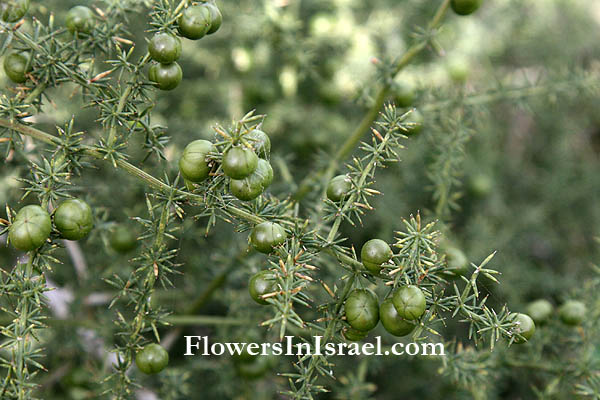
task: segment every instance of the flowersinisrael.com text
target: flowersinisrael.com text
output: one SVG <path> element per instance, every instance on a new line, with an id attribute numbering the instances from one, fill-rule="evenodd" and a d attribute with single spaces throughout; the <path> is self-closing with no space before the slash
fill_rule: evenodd
<path id="1" fill-rule="evenodd" d="M 285 340 L 281 342 L 269 343 L 242 342 L 210 343 L 207 336 L 185 336 L 186 346 L 185 356 L 192 356 L 197 355 L 206 356 L 239 355 L 246 352 L 252 355 L 273 355 L 277 356 L 314 355 L 324 355 L 328 356 L 341 355 L 356 356 L 360 355 L 375 356 L 393 355 L 426 356 L 445 356 L 444 343 L 395 343 L 389 346 L 382 346 L 381 336 L 376 336 L 374 343 L 367 342 L 361 343 L 356 342 L 344 343 L 323 342 L 323 336 L 314 336 L 313 344 L 305 342 L 301 343 L 293 343 L 293 336 L 285 336 Z"/>

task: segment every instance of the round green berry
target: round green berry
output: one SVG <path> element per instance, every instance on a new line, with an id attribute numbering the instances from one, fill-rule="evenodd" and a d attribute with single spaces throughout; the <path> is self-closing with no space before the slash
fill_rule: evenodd
<path id="1" fill-rule="evenodd" d="M 17 52 L 12 52 L 5 56 L 3 64 L 4 70 L 7 76 L 12 82 L 17 83 L 24 83 L 27 79 L 27 73 L 31 70 L 31 66 L 29 60 L 29 56 L 27 53 Z"/>
<path id="2" fill-rule="evenodd" d="M 411 285 L 400 287 L 393 295 L 392 300 L 400 318 L 401 317 L 408 320 L 417 320 L 425 313 L 426 307 L 426 299 L 424 294 L 418 286 Z"/>
<path id="3" fill-rule="evenodd" d="M 548 320 L 552 314 L 554 310 L 553 305 L 547 300 L 543 299 L 539 299 L 528 304 L 526 308 L 527 314 L 533 319 L 536 324 L 541 324 Z"/>
<path id="4" fill-rule="evenodd" d="M 211 3 L 205 3 L 204 6 L 207 7 L 210 13 L 211 21 L 211 25 L 207 32 L 207 34 L 212 34 L 218 31 L 222 23 L 222 15 L 219 9 L 215 4 Z"/>
<path id="5" fill-rule="evenodd" d="M 268 302 L 260 296 L 275 292 L 277 287 L 276 282 L 273 278 L 271 271 L 265 270 L 257 273 L 250 278 L 248 286 L 250 295 L 253 300 L 259 304 L 267 306 Z"/>
<path id="6" fill-rule="evenodd" d="M 56 227 L 61 233 L 62 237 L 69 240 L 79 240 L 85 238 L 93 228 L 93 217 L 91 208 L 85 201 L 78 199 L 68 199 L 61 203 L 54 212 L 54 223 Z"/>
<path id="7" fill-rule="evenodd" d="M 249 141 L 253 147 L 254 151 L 260 158 L 267 159 L 269 158 L 271 148 L 271 144 L 269 136 L 264 132 L 258 129 L 255 129 L 248 133 L 246 137 Z"/>
<path id="8" fill-rule="evenodd" d="M 365 332 L 374 328 L 377 324 L 379 320 L 379 308 L 377 296 L 374 292 L 368 289 L 355 289 L 348 296 L 345 303 L 345 312 L 347 321 L 351 327 L 357 330 Z"/>
<path id="9" fill-rule="evenodd" d="M 92 32 L 95 23 L 94 14 L 91 9 L 85 6 L 78 5 L 72 8 L 68 12 L 66 18 L 65 24 L 68 30 L 71 34 L 80 33 L 89 34 Z"/>
<path id="10" fill-rule="evenodd" d="M 189 143 L 185 148 L 179 162 L 179 170 L 183 177 L 188 181 L 195 183 L 201 182 L 208 178 L 210 171 L 210 161 L 207 157 L 212 152 L 216 152 L 216 148 L 210 141 L 204 140 L 196 140 Z"/>
<path id="11" fill-rule="evenodd" d="M 151 81 L 157 83 L 158 89 L 167 91 L 175 89 L 179 85 L 182 80 L 182 70 L 178 63 L 173 62 L 169 64 L 154 64 L 149 68 L 148 76 Z"/>
<path id="12" fill-rule="evenodd" d="M 153 343 L 148 345 L 147 345 L 140 351 L 136 355 L 135 362 L 139 370 L 146 374 L 155 374 L 160 372 L 168 365 L 169 359 L 168 351 L 158 344 Z"/>
<path id="13" fill-rule="evenodd" d="M 279 224 L 271 222 L 264 222 L 255 226 L 250 235 L 250 242 L 257 251 L 267 254 L 272 252 L 275 247 L 283 244 L 287 238 L 287 234 L 284 228 Z"/>
<path id="14" fill-rule="evenodd" d="M 120 253 L 126 253 L 136 248 L 138 243 L 135 232 L 132 227 L 125 224 L 117 225 L 111 233 L 110 241 L 111 248 Z"/>
<path id="15" fill-rule="evenodd" d="M 148 50 L 153 60 L 163 64 L 169 64 L 174 62 L 180 57 L 182 49 L 180 39 L 172 34 L 164 32 L 159 32 L 153 36 L 148 45 Z"/>
<path id="16" fill-rule="evenodd" d="M 584 303 L 574 300 L 570 300 L 561 305 L 558 311 L 559 315 L 562 322 L 567 325 L 574 326 L 581 324 L 587 315 L 587 309 Z"/>
<path id="17" fill-rule="evenodd" d="M 338 175 L 331 179 L 327 187 L 327 195 L 328 199 L 334 202 L 338 202 L 342 200 L 348 194 L 352 187 L 351 179 L 346 175 Z"/>
<path id="18" fill-rule="evenodd" d="M 451 6 L 452 10 L 458 15 L 463 16 L 469 15 L 476 11 L 482 4 L 482 0 L 451 0 Z"/>
<path id="19" fill-rule="evenodd" d="M 530 339 L 533 335 L 535 331 L 535 324 L 533 320 L 529 315 L 521 313 L 512 314 L 514 315 L 516 324 L 515 332 L 522 337 L 516 336 L 514 343 L 520 344 L 524 343 Z"/>
<path id="20" fill-rule="evenodd" d="M 18 21 L 25 16 L 29 8 L 30 0 L 2 0 L 0 3 L 0 12 L 1 18 L 4 22 L 13 23 Z"/>
<path id="21" fill-rule="evenodd" d="M 17 249 L 23 251 L 30 251 L 39 248 L 49 238 L 52 228 L 51 220 L 49 214 L 43 208 L 38 205 L 29 205 L 24 207 L 18 212 L 9 228 L 9 242 Z"/>
<path id="22" fill-rule="evenodd" d="M 211 14 L 209 8 L 203 5 L 193 5 L 184 10 L 178 21 L 178 32 L 184 37 L 193 40 L 198 40 L 206 35 L 211 26 Z"/>
<path id="23" fill-rule="evenodd" d="M 387 263 L 393 255 L 393 253 L 389 245 L 384 241 L 380 239 L 371 239 L 362 246 L 361 253 L 361 259 L 364 266 L 370 271 L 375 274 L 379 273 L 382 267 L 382 264 Z"/>
<path id="24" fill-rule="evenodd" d="M 229 149 L 223 156 L 222 167 L 225 174 L 231 178 L 236 179 L 242 179 L 247 177 L 255 171 L 258 165 L 258 157 L 253 150 L 244 146 L 237 146 Z"/>
<path id="25" fill-rule="evenodd" d="M 399 315 L 391 299 L 388 298 L 380 304 L 379 314 L 382 324 L 387 332 L 388 332 L 395 336 L 406 336 L 414 330 L 415 326 Z"/>
<path id="26" fill-rule="evenodd" d="M 263 159 L 259 159 L 256 170 L 249 176 L 240 180 L 234 179 L 230 179 L 230 184 L 229 186 L 231 194 L 237 198 L 244 201 L 249 201 L 256 198 L 265 191 L 268 186 L 272 183 L 273 177 L 273 171 L 269 162 Z"/>

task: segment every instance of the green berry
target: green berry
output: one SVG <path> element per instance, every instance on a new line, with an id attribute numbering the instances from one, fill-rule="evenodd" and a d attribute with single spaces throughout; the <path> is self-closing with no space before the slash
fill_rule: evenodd
<path id="1" fill-rule="evenodd" d="M 379 273 L 382 267 L 382 264 L 387 263 L 393 255 L 392 250 L 386 242 L 380 239 L 371 239 L 362 246 L 361 253 L 361 259 L 364 266 L 370 271 L 375 274 Z"/>
<path id="2" fill-rule="evenodd" d="M 270 271 L 266 270 L 257 273 L 250 278 L 248 286 L 250 295 L 253 300 L 259 304 L 263 305 L 267 305 L 269 303 L 264 299 L 260 296 L 267 294 L 272 293 L 276 290 L 277 286 L 275 281 L 272 276 L 273 275 Z"/>
<path id="3" fill-rule="evenodd" d="M 255 153 L 261 158 L 268 159 L 270 154 L 271 146 L 270 138 L 267 134 L 260 130 L 254 129 L 249 133 L 245 136 L 249 141 L 253 148 Z"/>
<path id="4" fill-rule="evenodd" d="M 52 228 L 51 220 L 49 214 L 41 207 L 37 205 L 29 205 L 24 207 L 18 212 L 9 228 L 9 242 L 17 249 L 23 251 L 30 251 L 38 248 L 43 245 L 45 241 L 49 238 Z"/>
<path id="5" fill-rule="evenodd" d="M 426 299 L 424 294 L 418 286 L 411 285 L 400 287 L 393 295 L 392 300 L 400 318 L 401 317 L 408 320 L 417 320 L 425 313 L 426 307 Z"/>
<path id="6" fill-rule="evenodd" d="M 331 179 L 327 187 L 327 195 L 328 199 L 334 202 L 338 202 L 342 200 L 348 194 L 352 187 L 351 179 L 346 176 L 348 175 L 338 175 Z"/>
<path id="7" fill-rule="evenodd" d="M 160 372 L 168 365 L 169 359 L 168 352 L 163 347 L 158 344 L 153 343 L 146 346 L 136 354 L 135 362 L 139 370 L 146 374 L 155 374 Z"/>
<path id="8" fill-rule="evenodd" d="M 135 232 L 132 227 L 124 224 L 121 224 L 116 227 L 112 233 L 110 239 L 110 244 L 112 248 L 116 251 L 120 253 L 126 253 L 136 248 L 138 243 Z"/>
<path id="9" fill-rule="evenodd" d="M 287 233 L 281 225 L 271 222 L 264 222 L 255 226 L 250 235 L 250 242 L 257 251 L 267 254 L 272 252 L 275 247 L 283 244 L 287 238 Z"/>
<path id="10" fill-rule="evenodd" d="M 56 227 L 61 233 L 62 237 L 69 240 L 80 240 L 87 236 L 93 227 L 93 220 L 92 211 L 89 205 L 81 199 L 69 199 L 61 203 L 54 212 L 54 223 Z"/>
<path id="11" fill-rule="evenodd" d="M 445 250 L 446 260 L 448 268 L 448 272 L 455 276 L 464 275 L 468 272 L 469 262 L 465 254 L 459 249 L 455 247 L 450 247 Z"/>
<path id="12" fill-rule="evenodd" d="M 399 315 L 391 299 L 388 298 L 380 304 L 379 314 L 383 327 L 384 325 L 385 330 L 395 336 L 405 336 L 414 331 L 415 325 L 410 323 L 410 322 Z"/>
<path id="13" fill-rule="evenodd" d="M 231 178 L 236 179 L 242 179 L 247 177 L 255 171 L 258 165 L 258 157 L 254 151 L 244 146 L 237 146 L 229 149 L 223 156 L 222 167 L 225 174 Z"/>
<path id="14" fill-rule="evenodd" d="M 203 181 L 208 178 L 210 171 L 210 161 L 207 157 L 212 152 L 216 152 L 215 146 L 210 142 L 206 140 L 196 140 L 189 143 L 185 148 L 179 162 L 179 170 L 183 177 L 188 181 L 198 183 Z"/>
<path id="15" fill-rule="evenodd" d="M 343 331 L 343 335 L 346 340 L 351 341 L 359 341 L 365 338 L 368 334 L 368 332 L 365 332 L 357 330 L 353 328 L 348 328 Z"/>
<path id="16" fill-rule="evenodd" d="M 157 83 L 158 89 L 167 91 L 175 89 L 179 85 L 182 80 L 182 70 L 178 63 L 173 62 L 169 64 L 154 64 L 149 68 L 148 76 L 151 81 Z"/>
<path id="17" fill-rule="evenodd" d="M 6 74 L 11 81 L 15 83 L 24 83 L 27 79 L 27 73 L 31 70 L 31 66 L 29 61 L 29 57 L 27 53 L 17 52 L 12 52 L 5 56 L 3 64 L 4 70 Z"/>
<path id="18" fill-rule="evenodd" d="M 0 3 L 0 12 L 1 18 L 4 22 L 13 23 L 17 22 L 24 17 L 28 10 L 30 4 L 30 0 L 2 0 Z"/>
<path id="19" fill-rule="evenodd" d="M 193 40 L 198 40 L 206 35 L 211 26 L 211 13 L 208 7 L 201 5 L 192 5 L 184 10 L 181 16 L 178 20 L 178 32 L 184 37 Z"/>
<path id="20" fill-rule="evenodd" d="M 220 27 L 222 23 L 222 15 L 220 11 L 216 5 L 212 3 L 205 3 L 205 5 L 204 6 L 208 8 L 210 13 L 211 21 L 211 25 L 207 32 L 207 34 L 212 34 L 216 32 Z"/>
<path id="21" fill-rule="evenodd" d="M 159 32 L 153 36 L 148 45 L 148 50 L 153 60 L 163 64 L 169 64 L 174 62 L 180 57 L 182 49 L 181 42 L 179 38 L 169 33 L 163 32 Z"/>
<path id="22" fill-rule="evenodd" d="M 563 323 L 567 325 L 574 326 L 581 324 L 587 315 L 587 309 L 584 303 L 574 300 L 569 300 L 562 305 L 558 310 L 560 319 Z"/>
<path id="23" fill-rule="evenodd" d="M 95 23 L 94 14 L 91 9 L 85 6 L 80 6 L 80 5 L 72 8 L 68 11 L 65 24 L 67 28 L 71 34 L 80 33 L 89 34 L 92 32 Z"/>
<path id="24" fill-rule="evenodd" d="M 526 308 L 527 314 L 533 319 L 536 324 L 541 324 L 550 318 L 554 310 L 553 305 L 548 301 L 544 299 L 539 299 L 528 304 Z"/>
<path id="25" fill-rule="evenodd" d="M 456 14 L 463 16 L 469 15 L 476 11 L 482 4 L 482 0 L 451 0 L 451 7 Z"/>
<path id="26" fill-rule="evenodd" d="M 368 289 L 355 289 L 350 293 L 345 302 L 345 312 L 347 321 L 351 327 L 359 331 L 366 332 L 374 328 L 377 324 L 379 320 L 379 308 L 377 296 L 374 292 Z"/>
<path id="27" fill-rule="evenodd" d="M 234 179 L 230 179 L 230 184 L 229 186 L 231 194 L 237 198 L 244 201 L 249 201 L 256 198 L 265 191 L 268 186 L 272 183 L 273 177 L 273 171 L 269 162 L 263 159 L 259 159 L 256 170 L 249 176 L 240 180 Z"/>
<path id="28" fill-rule="evenodd" d="M 523 338 L 516 337 L 514 342 L 518 344 L 524 343 L 530 339 L 533 335 L 535 331 L 535 324 L 532 318 L 525 314 L 517 313 L 512 315 L 516 316 L 515 317 L 515 322 L 517 323 L 517 327 L 515 328 L 515 332 L 519 334 Z"/>
<path id="29" fill-rule="evenodd" d="M 393 90 L 394 98 L 395 102 L 398 107 L 409 107 L 413 105 L 415 98 L 415 90 L 414 86 L 411 82 L 402 80 L 394 83 Z"/>

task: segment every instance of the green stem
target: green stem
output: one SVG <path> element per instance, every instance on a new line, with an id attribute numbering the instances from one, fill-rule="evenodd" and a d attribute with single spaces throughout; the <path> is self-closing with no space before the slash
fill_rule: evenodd
<path id="1" fill-rule="evenodd" d="M 331 248 L 326 248 L 322 250 L 324 251 L 337 259 L 341 263 L 351 266 L 355 271 L 362 271 L 364 268 L 362 263 L 353 258 L 346 255 L 342 253 L 337 252 Z"/>
<path id="2" fill-rule="evenodd" d="M 27 95 L 23 101 L 24 103 L 28 104 L 32 103 L 46 88 L 48 86 L 44 83 L 41 84 L 36 86 L 33 91 L 32 91 Z"/>
<path id="3" fill-rule="evenodd" d="M 126 90 L 121 94 L 117 107 L 116 114 L 120 114 L 123 110 L 128 99 L 131 94 L 132 90 L 132 86 L 127 86 Z M 113 122 L 109 132 L 108 143 L 108 147 L 111 148 L 114 144 L 116 140 L 117 128 L 117 123 Z"/>
<path id="4" fill-rule="evenodd" d="M 29 312 L 29 304 L 31 300 L 27 295 L 19 299 L 19 319 L 15 331 L 15 337 L 18 343 L 17 348 L 15 364 L 16 363 L 15 374 L 19 381 L 23 382 L 27 379 L 26 374 L 27 374 L 25 360 L 25 345 L 27 341 L 27 331 Z M 31 254 L 29 254 L 27 263 L 24 269 L 24 279 L 27 281 L 31 280 L 33 273 L 33 258 Z M 26 391 L 21 388 L 18 391 L 18 400 L 25 399 Z"/>
<path id="5" fill-rule="evenodd" d="M 442 20 L 450 5 L 451 1 L 452 0 L 444 0 L 444 2 L 440 5 L 436 11 L 436 13 L 428 25 L 429 29 L 433 29 L 437 28 L 441 24 Z"/>

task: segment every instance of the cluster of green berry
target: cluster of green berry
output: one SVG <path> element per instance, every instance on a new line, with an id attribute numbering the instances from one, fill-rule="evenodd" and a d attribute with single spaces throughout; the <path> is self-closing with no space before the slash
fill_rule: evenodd
<path id="1" fill-rule="evenodd" d="M 20 209 L 13 220 L 9 228 L 9 242 L 17 249 L 23 251 L 32 251 L 43 245 L 50 237 L 53 223 L 61 238 L 72 240 L 79 240 L 85 238 L 94 227 L 92 211 L 89 205 L 81 199 L 69 199 L 62 202 L 51 215 L 39 205 L 28 205 Z M 139 369 L 146 374 L 152 374 L 160 372 L 168 363 L 168 352 L 158 344 L 149 344 L 137 353 L 135 360 Z M 113 233 L 110 244 L 116 251 L 123 252 L 130 251 L 136 245 L 135 236 L 123 225 L 119 225 Z"/>
<path id="2" fill-rule="evenodd" d="M 155 82 L 160 90 L 171 90 L 177 87 L 180 83 L 182 79 L 182 69 L 176 61 L 180 56 L 182 50 L 180 38 L 168 32 L 158 32 L 151 39 L 148 46 L 148 50 L 151 57 L 156 63 L 151 64 L 148 74 L 150 81 Z M 184 10 L 178 21 L 177 26 L 178 31 L 181 36 L 193 40 L 198 40 L 206 35 L 214 33 L 220 28 L 222 21 L 222 15 L 217 6 L 213 3 L 206 2 L 190 6 Z"/>
<path id="3" fill-rule="evenodd" d="M 225 176 L 229 177 L 229 189 L 231 194 L 242 201 L 250 201 L 255 199 L 269 187 L 273 179 L 273 171 L 268 159 L 271 148 L 271 143 L 268 135 L 259 129 L 255 128 L 240 137 L 239 142 L 230 146 L 224 150 L 220 166 Z M 184 150 L 179 162 L 180 173 L 188 184 L 194 184 L 203 182 L 211 176 L 211 171 L 216 170 L 212 175 L 216 175 L 219 168 L 215 159 L 209 156 L 218 154 L 218 149 L 212 142 L 200 139 L 189 143 Z M 261 253 L 268 254 L 287 240 L 287 234 L 284 228 L 276 223 L 267 221 L 256 225 L 250 234 L 249 241 L 253 248 Z M 267 303 L 263 296 L 275 292 L 276 284 L 274 277 L 269 271 L 264 270 L 251 277 L 249 284 L 250 295 L 258 303 L 263 305 Z"/>
<path id="4" fill-rule="evenodd" d="M 370 330 L 374 329 L 380 320 L 386 331 L 395 336 L 405 336 L 412 332 L 416 326 L 418 319 L 426 312 L 426 301 L 425 296 L 421 289 L 413 285 L 407 285 L 399 288 L 393 292 L 391 296 L 379 304 L 377 296 L 371 289 L 354 289 L 347 298 L 345 304 L 345 312 L 346 320 L 349 325 L 343 332 L 345 339 L 352 341 L 358 341 L 364 339 Z"/>
<path id="5" fill-rule="evenodd" d="M 242 137 L 244 142 L 232 146 L 224 151 L 221 166 L 223 173 L 230 178 L 229 187 L 231 194 L 240 200 L 247 201 L 255 199 L 271 185 L 273 178 L 273 170 L 268 160 L 270 153 L 271 144 L 268 135 L 259 129 L 254 129 Z M 209 157 L 210 153 L 215 154 L 217 150 L 214 144 L 206 140 L 195 140 L 187 145 L 179 162 L 179 170 L 186 182 L 199 183 L 208 178 L 215 164 Z"/>
<path id="6" fill-rule="evenodd" d="M 406 336 L 414 330 L 418 321 L 426 311 L 426 298 L 422 290 L 414 285 L 406 285 L 398 288 L 386 299 L 380 305 L 375 293 L 369 289 L 356 289 L 352 291 L 346 300 L 345 305 L 346 320 L 350 326 L 343 331 L 346 340 L 356 341 L 364 339 L 380 320 L 385 330 L 395 336 Z M 393 253 L 389 245 L 381 239 L 371 239 L 364 244 L 361 250 L 361 260 L 364 267 L 374 275 L 379 275 L 384 265 L 392 259 Z M 520 313 L 513 313 L 513 319 L 517 322 L 514 334 L 514 343 L 524 343 L 532 337 L 535 331 L 535 323 L 529 315 Z M 445 247 L 446 259 L 449 273 L 455 276 L 463 274 L 467 263 L 464 254 L 458 249 L 454 247 Z"/>
<path id="7" fill-rule="evenodd" d="M 72 240 L 79 240 L 85 238 L 93 228 L 93 220 L 92 211 L 88 204 L 82 200 L 78 199 L 68 199 L 61 203 L 55 210 L 52 219 L 48 212 L 38 205 L 29 205 L 20 209 L 13 220 L 9 228 L 9 242 L 17 249 L 23 251 L 29 251 L 37 249 L 47 241 L 52 231 L 52 221 L 61 238 Z"/>
<path id="8" fill-rule="evenodd" d="M 39 205 L 28 205 L 20 209 L 13 219 L 9 227 L 9 242 L 17 249 L 23 251 L 32 251 L 43 245 L 50 237 L 53 227 L 53 223 L 59 238 L 70 240 L 82 240 L 90 233 L 94 226 L 92 209 L 86 202 L 80 199 L 67 199 L 60 204 L 51 215 Z M 113 229 L 110 239 L 110 246 L 119 253 L 126 253 L 134 249 L 137 245 L 137 240 L 132 228 L 124 224 L 119 224 Z"/>

